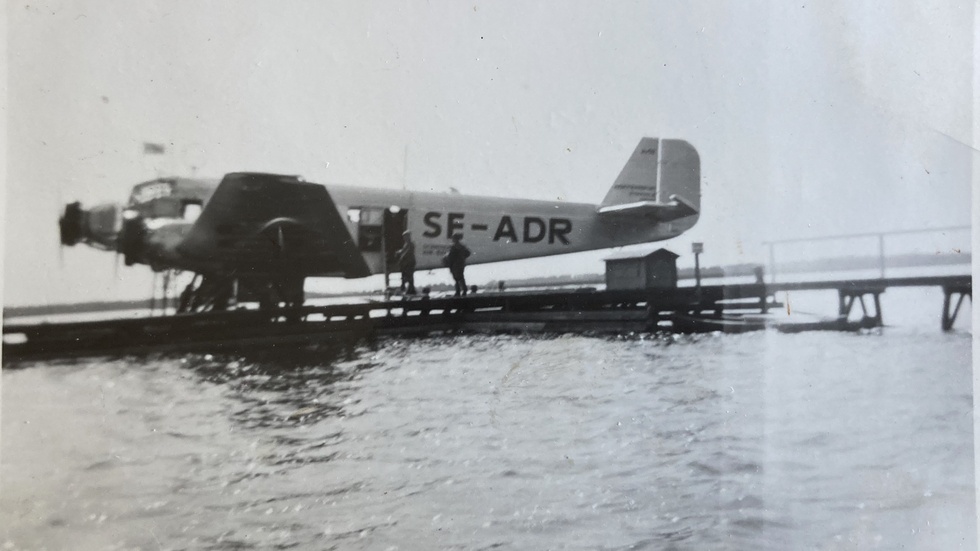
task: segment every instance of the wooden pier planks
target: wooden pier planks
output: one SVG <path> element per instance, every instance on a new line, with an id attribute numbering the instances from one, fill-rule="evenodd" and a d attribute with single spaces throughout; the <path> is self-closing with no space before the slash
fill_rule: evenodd
<path id="1" fill-rule="evenodd" d="M 972 283 L 970 276 L 937 276 L 931 277 L 762 284 L 720 285 L 652 290 L 595 291 L 590 289 L 489 293 L 466 296 L 349 303 L 274 311 L 242 310 L 133 319 L 49 324 L 4 324 L 4 359 L 195 350 L 212 350 L 254 346 L 307 345 L 381 335 L 425 335 L 440 331 L 625 333 L 664 330 L 687 332 L 721 331 L 740 332 L 763 329 L 767 323 L 751 316 L 735 317 L 730 314 L 761 313 L 781 305 L 770 299 L 774 292 L 792 290 L 835 290 L 847 296 L 878 295 L 890 286 L 938 286 L 971 297 Z M 849 330 L 869 324 L 866 319 L 857 324 L 820 322 L 813 326 L 781 327 L 785 331 L 824 329 Z M 956 318 L 947 305 L 942 328 L 947 329 Z M 874 326 L 882 324 L 878 309 Z"/>

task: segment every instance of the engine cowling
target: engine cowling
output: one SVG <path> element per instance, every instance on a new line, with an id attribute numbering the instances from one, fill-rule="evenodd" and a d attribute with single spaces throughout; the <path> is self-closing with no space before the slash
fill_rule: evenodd
<path id="1" fill-rule="evenodd" d="M 63 245 L 72 246 L 81 242 L 102 250 L 115 250 L 119 224 L 119 206 L 114 203 L 105 203 L 94 206 L 85 210 L 79 202 L 74 202 L 66 205 L 63 215 L 59 220 L 60 240 Z"/>
<path id="2" fill-rule="evenodd" d="M 143 217 L 133 211 L 125 211 L 117 242 L 117 251 L 123 255 L 125 265 L 130 266 L 143 260 L 146 247 L 146 226 Z"/>

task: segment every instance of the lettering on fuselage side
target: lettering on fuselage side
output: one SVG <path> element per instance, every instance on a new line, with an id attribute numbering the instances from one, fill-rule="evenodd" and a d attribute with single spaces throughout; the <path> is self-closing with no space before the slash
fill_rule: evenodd
<path id="1" fill-rule="evenodd" d="M 428 229 L 423 234 L 423 236 L 432 238 L 433 237 L 438 237 L 442 231 L 442 227 L 438 220 L 441 218 L 441 213 L 437 212 L 428 212 L 423 216 L 423 221 Z"/>
<path id="2" fill-rule="evenodd" d="M 566 236 L 572 231 L 572 225 L 570 220 L 563 218 L 549 218 L 549 244 L 553 244 L 556 238 L 560 240 L 563 244 L 568 245 L 569 241 Z"/>
<path id="3" fill-rule="evenodd" d="M 496 227 L 492 240 L 496 242 L 503 240 L 509 243 L 541 243 L 547 238 L 547 244 L 560 243 L 566 245 L 570 244 L 569 235 L 572 230 L 572 221 L 566 218 L 545 218 L 533 216 L 527 216 L 520 220 L 518 226 L 510 215 L 503 215 Z M 423 223 L 427 228 L 422 235 L 427 238 L 439 238 L 443 236 L 442 212 L 431 211 L 423 214 Z M 465 213 L 451 212 L 446 214 L 445 234 L 446 240 L 451 240 L 454 235 L 462 235 L 466 225 L 464 221 Z M 473 223 L 469 229 L 475 232 L 484 232 L 489 230 L 489 224 Z"/>
<path id="4" fill-rule="evenodd" d="M 523 227 L 523 242 L 528 243 L 534 243 L 539 242 L 544 239 L 546 232 L 545 224 L 542 219 L 535 217 L 525 217 Z M 536 229 L 536 233 L 532 234 L 535 230 L 532 226 L 536 227 Z"/>
<path id="5" fill-rule="evenodd" d="M 572 230 L 571 220 L 564 218 L 549 218 L 546 226 L 544 219 L 537 217 L 525 217 L 523 221 L 523 234 L 519 237 L 515 226 L 510 216 L 504 215 L 501 219 L 492 240 L 497 241 L 505 238 L 510 242 L 537 243 L 543 241 L 547 235 L 549 245 L 558 241 L 565 245 L 570 245 L 568 235 Z"/>
<path id="6" fill-rule="evenodd" d="M 447 219 L 448 220 L 447 227 L 447 239 L 451 239 L 458 233 L 454 230 L 460 230 L 464 228 L 462 220 L 464 217 L 464 213 L 457 213 L 449 212 Z M 461 231 L 458 235 L 462 235 Z"/>
<path id="7" fill-rule="evenodd" d="M 424 237 L 434 238 L 439 237 L 442 233 L 443 228 L 440 222 L 442 215 L 440 212 L 430 211 L 423 216 L 423 222 L 427 229 L 423 234 Z M 455 234 L 463 235 L 461 231 L 456 231 L 464 229 L 464 213 L 450 212 L 447 216 L 447 227 L 446 236 L 447 240 L 451 240 Z M 478 225 L 473 225 L 473 229 L 480 229 Z M 485 224 L 481 229 L 486 230 Z"/>
<path id="8" fill-rule="evenodd" d="M 518 242 L 518 237 L 510 216 L 505 215 L 501 219 L 493 238 L 495 242 L 505 237 L 511 242 Z"/>
<path id="9" fill-rule="evenodd" d="M 421 256 L 435 256 L 442 257 L 447 253 L 451 246 L 447 244 L 432 244 L 426 243 L 422 244 L 421 251 Z"/>

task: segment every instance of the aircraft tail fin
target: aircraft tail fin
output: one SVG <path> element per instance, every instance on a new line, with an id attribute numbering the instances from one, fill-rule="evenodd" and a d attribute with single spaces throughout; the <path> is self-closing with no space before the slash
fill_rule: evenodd
<path id="1" fill-rule="evenodd" d="M 623 214 L 649 216 L 663 222 L 700 214 L 700 160 L 696 149 L 685 141 L 645 137 L 641 140 L 600 206 L 599 212 L 604 215 Z"/>

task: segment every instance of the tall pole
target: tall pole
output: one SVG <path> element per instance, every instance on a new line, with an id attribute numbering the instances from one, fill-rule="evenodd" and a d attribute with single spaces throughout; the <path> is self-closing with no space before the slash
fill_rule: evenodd
<path id="1" fill-rule="evenodd" d="M 700 268 L 699 261 L 699 253 L 695 253 L 695 270 L 696 284 L 696 288 L 700 290 L 701 284 Z"/>
<path id="2" fill-rule="evenodd" d="M 703 251 L 703 243 L 699 242 L 693 242 L 692 245 L 692 251 L 695 256 L 695 268 L 696 290 L 698 294 L 700 294 L 701 286 L 701 278 L 700 269 L 699 256 Z"/>
<path id="3" fill-rule="evenodd" d="M 774 249 L 774 243 L 768 243 L 769 249 L 769 263 L 770 279 L 770 283 L 775 283 L 776 275 L 776 267 Z"/>
<path id="4" fill-rule="evenodd" d="M 157 281 L 157 273 L 154 271 L 152 274 L 151 291 L 149 308 L 150 310 L 149 314 L 152 318 L 155 312 L 155 297 Z"/>
<path id="5" fill-rule="evenodd" d="M 387 229 L 387 220 L 389 211 L 386 207 L 382 214 L 382 221 L 381 225 L 382 237 L 381 235 L 382 243 L 382 260 L 384 271 L 384 288 L 386 296 L 390 287 L 389 281 L 390 277 L 388 262 L 387 247 L 387 237 L 386 233 Z"/>
<path id="6" fill-rule="evenodd" d="M 163 271 L 163 280 L 162 303 L 162 313 L 165 317 L 167 315 L 168 305 L 168 292 L 170 284 L 170 270 Z"/>
<path id="7" fill-rule="evenodd" d="M 881 279 L 885 279 L 885 255 L 884 234 L 878 234 L 879 248 L 879 255 L 880 275 Z"/>

